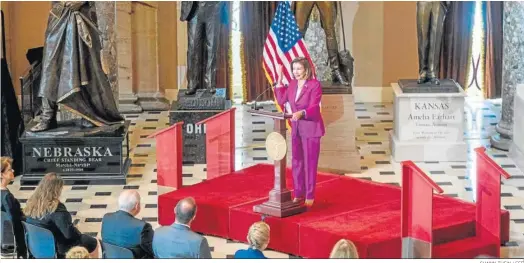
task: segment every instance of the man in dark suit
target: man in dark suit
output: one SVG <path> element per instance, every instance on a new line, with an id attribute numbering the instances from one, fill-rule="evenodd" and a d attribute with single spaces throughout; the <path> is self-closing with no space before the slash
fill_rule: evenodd
<path id="1" fill-rule="evenodd" d="M 418 83 L 420 84 L 430 82 L 435 85 L 439 85 L 441 83 L 438 79 L 440 56 L 441 44 L 443 36 L 444 21 L 449 7 L 449 1 L 417 1 L 417 30 L 418 44 L 419 66 L 419 76 Z"/>
<path id="2" fill-rule="evenodd" d="M 183 1 L 181 4 L 181 15 L 180 20 L 189 22 L 187 31 L 188 37 L 187 66 L 188 92 L 186 90 L 186 95 L 194 95 L 197 89 L 205 88 L 214 93 L 216 88 L 216 77 L 217 65 L 216 67 L 217 56 L 218 36 L 220 25 L 220 15 L 222 4 L 220 1 Z"/>
<path id="3" fill-rule="evenodd" d="M 119 207 L 118 211 L 104 215 L 102 222 L 102 230 L 101 234 L 103 242 L 130 249 L 133 253 L 135 258 L 154 258 L 152 247 L 152 243 L 154 232 L 151 225 L 148 223 L 135 217 L 140 211 L 140 194 L 135 190 L 125 190 L 119 197 L 118 203 Z"/>
<path id="4" fill-rule="evenodd" d="M 170 226 L 165 226 L 156 230 L 153 242 L 153 248 L 156 258 L 191 258 L 210 259 L 211 255 L 210 248 L 206 238 L 190 230 L 190 226 L 195 217 L 197 208 L 195 200 L 190 197 L 180 200 L 175 207 L 175 222 Z"/>

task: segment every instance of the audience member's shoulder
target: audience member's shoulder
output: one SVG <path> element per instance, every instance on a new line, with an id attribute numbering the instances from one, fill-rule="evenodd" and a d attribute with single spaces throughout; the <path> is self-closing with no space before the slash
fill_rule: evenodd
<path id="1" fill-rule="evenodd" d="M 239 259 L 245 258 L 243 256 L 246 250 L 242 249 L 238 250 L 237 250 L 234 255 L 234 258 Z"/>
<path id="2" fill-rule="evenodd" d="M 155 230 L 155 236 L 158 236 L 160 234 L 164 234 L 162 233 L 166 234 L 170 232 L 171 230 L 170 226 L 162 226 L 156 229 Z"/>
<path id="3" fill-rule="evenodd" d="M 1 193 L 2 199 L 16 199 L 12 193 L 7 189 L 1 189 Z"/>
<path id="4" fill-rule="evenodd" d="M 55 211 L 56 212 L 65 212 L 63 213 L 67 212 L 68 214 L 68 211 L 65 205 L 61 202 L 60 201 Z"/>
<path id="5" fill-rule="evenodd" d="M 135 218 L 137 217 L 132 217 L 134 222 L 135 222 L 140 225 L 144 227 L 150 225 L 148 222 L 143 219 Z"/>
<path id="6" fill-rule="evenodd" d="M 195 232 L 190 229 L 188 229 L 187 232 L 188 239 L 190 239 L 194 241 L 202 242 L 205 238 L 205 237 Z"/>
<path id="7" fill-rule="evenodd" d="M 109 218 L 113 217 L 116 213 L 114 212 L 110 212 L 105 214 L 104 213 L 103 220 Z"/>

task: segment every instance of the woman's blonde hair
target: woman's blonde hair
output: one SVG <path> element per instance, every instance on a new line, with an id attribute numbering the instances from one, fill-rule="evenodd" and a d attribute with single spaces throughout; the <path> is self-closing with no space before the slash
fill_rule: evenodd
<path id="1" fill-rule="evenodd" d="M 74 246 L 76 247 L 72 247 L 66 254 L 66 259 L 89 259 L 90 257 L 89 253 L 86 248 L 79 246 Z"/>
<path id="2" fill-rule="evenodd" d="M 293 70 L 293 66 L 296 62 L 297 63 L 303 66 L 305 71 L 306 79 L 308 80 L 312 78 L 312 71 L 311 66 L 307 58 L 303 57 L 297 57 L 291 61 L 291 70 Z"/>
<path id="3" fill-rule="evenodd" d="M 268 224 L 264 222 L 260 221 L 255 223 L 250 226 L 247 237 L 247 240 L 250 246 L 256 249 L 260 250 L 264 250 L 267 246 L 269 242 L 270 234 L 270 228 Z"/>
<path id="4" fill-rule="evenodd" d="M 12 165 L 13 159 L 9 157 L 1 157 L 1 162 L 0 160 L 1 164 L 0 163 L 1 167 L 1 173 L 4 173 L 6 171 L 7 167 L 13 166 Z"/>
<path id="5" fill-rule="evenodd" d="M 24 210 L 25 215 L 32 218 L 40 219 L 49 214 L 55 211 L 59 203 L 59 200 L 63 186 L 63 180 L 55 173 L 49 173 L 44 176 L 31 196 L 27 201 L 27 204 Z"/>
<path id="6" fill-rule="evenodd" d="M 350 241 L 345 239 L 340 239 L 335 245 L 332 250 L 330 254 L 330 258 L 342 258 L 357 259 L 359 258 L 357 249 L 353 242 Z"/>

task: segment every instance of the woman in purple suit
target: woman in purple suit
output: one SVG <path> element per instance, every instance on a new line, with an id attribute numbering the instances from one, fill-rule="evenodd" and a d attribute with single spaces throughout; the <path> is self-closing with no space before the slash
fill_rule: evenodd
<path id="1" fill-rule="evenodd" d="M 307 58 L 299 57 L 293 60 L 291 64 L 293 78 L 287 86 L 282 85 L 283 74 L 281 64 L 278 70 L 278 80 L 275 86 L 274 92 L 279 104 L 283 105 L 287 102 L 290 106 L 293 113 L 292 118 L 291 132 L 292 140 L 292 168 L 294 183 L 294 202 L 301 202 L 305 200 L 305 206 L 312 206 L 314 199 L 317 170 L 320 150 L 320 139 L 325 133 L 324 123 L 320 111 L 320 105 L 322 94 L 322 88 L 319 81 L 312 78 L 312 71 Z"/>

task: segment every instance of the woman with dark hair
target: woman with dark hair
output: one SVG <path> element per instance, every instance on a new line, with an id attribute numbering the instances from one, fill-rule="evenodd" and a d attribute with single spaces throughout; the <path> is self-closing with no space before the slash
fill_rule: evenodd
<path id="1" fill-rule="evenodd" d="M 17 257 L 27 258 L 27 253 L 22 222 L 24 218 L 19 201 L 14 197 L 12 193 L 8 190 L 7 185 L 14 180 L 14 171 L 12 168 L 12 164 L 13 160 L 9 157 L 1 157 L 1 182 L 0 186 L 1 194 L 1 211 L 6 212 L 10 218 L 9 218 L 12 223 L 13 227 L 12 231 L 15 237 Z M 2 229 L 2 231 L 6 231 L 6 229 Z M 1 227 L 4 228 L 3 224 Z"/>
<path id="2" fill-rule="evenodd" d="M 27 202 L 24 212 L 27 218 L 27 222 L 47 229 L 53 233 L 57 247 L 59 257 L 64 257 L 71 247 L 77 246 L 81 246 L 85 248 L 89 251 L 91 258 L 98 258 L 99 243 L 97 239 L 81 233 L 73 224 L 71 216 L 64 204 L 59 201 L 60 196 L 62 191 L 64 182 L 56 173 L 49 173 L 44 176 Z"/>
<path id="3" fill-rule="evenodd" d="M 289 104 L 293 113 L 291 129 L 292 143 L 292 168 L 294 183 L 294 202 L 301 202 L 305 199 L 305 206 L 312 206 L 314 199 L 317 170 L 320 151 L 320 139 L 325 133 L 325 129 L 322 117 L 320 113 L 320 104 L 322 96 L 322 88 L 320 82 L 312 77 L 312 70 L 308 60 L 303 57 L 297 57 L 291 63 L 291 69 L 293 78 L 287 87 L 282 84 L 283 79 L 282 66 L 279 66 L 278 73 L 278 79 L 274 92 L 278 102 L 280 105 Z"/>

